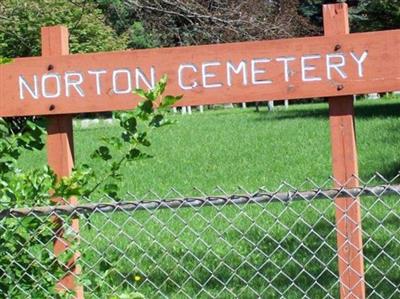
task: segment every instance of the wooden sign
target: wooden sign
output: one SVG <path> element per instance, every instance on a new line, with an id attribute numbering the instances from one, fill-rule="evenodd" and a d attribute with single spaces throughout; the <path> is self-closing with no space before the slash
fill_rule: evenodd
<path id="1" fill-rule="evenodd" d="M 400 90 L 400 57 L 399 52 L 400 30 L 388 31 L 306 38 L 200 46 L 71 55 L 17 59 L 13 64 L 0 66 L 0 116 L 35 115 L 45 115 L 130 109 L 136 105 L 138 100 L 132 93 L 135 88 L 150 88 L 166 73 L 169 79 L 167 92 L 174 95 L 183 94 L 184 98 L 180 101 L 179 106 L 270 100 L 333 96 Z"/>
<path id="2" fill-rule="evenodd" d="M 42 28 L 42 57 L 16 59 L 12 64 L 0 66 L 0 116 L 48 115 L 48 136 L 47 147 L 49 164 L 59 178 L 70 175 L 74 162 L 72 113 L 133 109 L 138 100 L 132 93 L 135 88 L 151 88 L 166 73 L 169 78 L 167 92 L 174 95 L 183 94 L 184 98 L 179 102 L 180 106 L 319 97 L 329 97 L 329 115 L 331 131 L 333 175 L 338 188 L 358 186 L 358 172 L 354 120 L 353 94 L 400 90 L 400 30 L 353 34 L 349 34 L 348 8 L 346 3 L 323 5 L 325 36 L 307 38 L 201 46 L 72 55 L 68 55 L 68 30 L 61 26 Z M 364 263 L 361 222 L 361 203 L 359 199 L 350 197 L 335 198 L 338 266 L 340 286 L 340 298 L 365 298 Z M 75 291 L 75 298 L 84 299 L 83 289 L 76 279 L 80 274 L 80 266 L 76 263 L 80 255 L 76 252 L 70 262 L 70 267 L 57 284 L 57 290 L 69 289 Z M 65 251 L 70 245 L 63 237 L 63 231 L 57 231 L 53 252 L 57 255 Z M 78 219 L 74 219 L 72 226 L 75 231 L 79 230 Z M 70 204 L 77 204 L 76 199 L 72 198 Z"/>

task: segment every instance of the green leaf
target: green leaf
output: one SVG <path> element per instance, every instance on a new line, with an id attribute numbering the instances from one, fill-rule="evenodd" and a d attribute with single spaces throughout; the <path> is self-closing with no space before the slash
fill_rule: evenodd
<path id="1" fill-rule="evenodd" d="M 143 89 L 137 88 L 134 90 L 134 94 L 136 94 L 142 98 L 145 99 L 147 99 L 147 94 Z"/>
<path id="2" fill-rule="evenodd" d="M 167 75 L 163 75 L 162 77 L 156 85 L 154 89 L 154 98 L 153 100 L 157 99 L 158 97 L 164 93 L 167 83 Z"/>
<path id="3" fill-rule="evenodd" d="M 137 123 L 136 118 L 132 116 L 133 117 L 128 118 L 125 120 L 120 122 L 121 126 L 132 134 L 136 133 L 137 129 Z"/>
<path id="4" fill-rule="evenodd" d="M 137 141 L 139 143 L 142 145 L 147 147 L 151 145 L 150 141 L 147 138 L 147 133 L 145 132 L 141 132 L 143 133 L 138 134 Z"/>
<path id="5" fill-rule="evenodd" d="M 126 156 L 127 160 L 130 161 L 134 160 L 140 156 L 141 152 L 139 149 L 133 148 L 135 149 L 131 149 Z"/>
<path id="6" fill-rule="evenodd" d="M 119 190 L 119 188 L 117 184 L 111 183 L 107 183 L 109 184 L 105 184 L 103 189 L 106 194 L 112 198 L 117 198 L 117 194 Z"/>
<path id="7" fill-rule="evenodd" d="M 173 105 L 183 97 L 182 95 L 178 96 L 174 96 L 169 95 L 165 96 L 160 104 L 159 108 L 163 109 L 168 108 L 169 108 Z"/>
<path id="8" fill-rule="evenodd" d="M 121 149 L 123 144 L 121 140 L 117 137 L 113 136 L 114 137 L 103 137 L 102 140 L 103 141 L 107 144 L 114 147 L 119 150 L 120 149 Z"/>
<path id="9" fill-rule="evenodd" d="M 105 161 L 112 159 L 112 157 L 110 153 L 110 149 L 106 146 L 100 146 L 91 156 L 91 158 L 100 158 Z"/>
<path id="10" fill-rule="evenodd" d="M 158 115 L 155 115 L 152 119 L 149 124 L 150 126 L 159 127 L 163 125 L 164 116 L 160 114 L 156 114 Z"/>
<path id="11" fill-rule="evenodd" d="M 11 63 L 12 61 L 12 59 L 11 58 L 7 58 L 3 57 L 0 56 L 0 64 L 4 64 Z"/>
<path id="12" fill-rule="evenodd" d="M 138 107 L 142 113 L 149 114 L 153 112 L 153 104 L 151 100 L 147 100 L 143 102 L 141 102 L 138 106 Z"/>

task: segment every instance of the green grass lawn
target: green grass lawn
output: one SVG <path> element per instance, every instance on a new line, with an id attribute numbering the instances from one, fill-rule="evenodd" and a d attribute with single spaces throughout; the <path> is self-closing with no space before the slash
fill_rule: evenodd
<path id="1" fill-rule="evenodd" d="M 225 109 L 183 116 L 173 116 L 179 123 L 156 131 L 152 139 L 153 143 L 150 152 L 155 158 L 142 161 L 124 170 L 123 193 L 130 192 L 139 196 L 150 190 L 162 196 L 166 194 L 172 187 L 187 195 L 194 193 L 194 186 L 207 193 L 213 191 L 218 185 L 228 192 L 236 191 L 238 186 L 253 191 L 262 186 L 275 190 L 283 180 L 298 186 L 308 177 L 322 184 L 331 174 L 330 139 L 327 104 L 291 105 L 288 111 L 277 108 L 275 112 L 262 111 L 258 114 L 252 109 Z M 398 153 L 400 141 L 397 137 L 400 126 L 400 98 L 389 98 L 384 100 L 374 101 L 358 101 L 356 107 L 356 126 L 360 176 L 364 179 L 369 179 L 376 171 L 387 177 L 393 177 L 400 168 L 400 157 Z M 119 128 L 106 125 L 75 130 L 76 159 L 78 163 L 88 162 L 90 153 L 98 146 L 98 140 L 104 135 L 118 135 Z M 39 165 L 45 161 L 44 153 L 38 157 L 26 156 L 20 163 L 28 166 Z"/>
<path id="2" fill-rule="evenodd" d="M 135 212 L 129 215 L 121 213 L 91 216 L 93 228 L 82 220 L 82 246 L 84 269 L 93 283 L 91 287 L 98 294 L 129 288 L 130 284 L 149 298 L 162 298 L 160 291 L 169 298 L 258 298 L 298 298 L 305 295 L 310 298 L 322 298 L 328 294 L 338 298 L 337 259 L 335 255 L 334 206 L 331 201 L 310 202 L 298 202 L 285 205 L 280 203 L 229 207 Z M 289 110 L 277 109 L 273 112 L 262 111 L 257 113 L 252 109 L 223 109 L 183 116 L 172 116 L 179 121 L 176 125 L 164 128 L 155 133 L 151 150 L 155 158 L 142 161 L 124 170 L 123 192 L 129 192 L 140 197 L 151 190 L 163 197 L 174 187 L 185 195 L 199 195 L 193 186 L 206 193 L 218 194 L 214 187 L 219 186 L 228 193 L 237 191 L 238 186 L 250 191 L 256 191 L 260 186 L 275 191 L 283 180 L 302 189 L 313 188 L 310 183 L 302 184 L 308 178 L 321 185 L 325 183 L 331 174 L 330 144 L 327 103 L 302 105 L 291 105 Z M 380 200 L 362 197 L 367 289 L 372 298 L 378 294 L 383 298 L 400 296 L 396 287 L 400 284 L 400 233 L 398 228 L 400 209 L 397 196 Z M 400 128 L 400 97 L 373 101 L 358 101 L 356 105 L 356 126 L 360 176 L 367 181 L 377 171 L 389 179 L 400 170 L 400 139 L 397 135 Z M 89 153 L 97 146 L 100 136 L 118 134 L 118 128 L 111 126 L 98 126 L 92 128 L 75 130 L 76 158 L 78 162 L 87 162 Z M 94 279 L 94 272 L 101 272 L 110 267 L 114 269 L 106 279 L 105 291 Z M 21 163 L 30 166 L 42 163 L 45 159 L 43 154 L 37 157 L 25 156 Z M 139 282 L 132 279 L 135 275 L 140 276 Z"/>
<path id="3" fill-rule="evenodd" d="M 235 191 L 238 186 L 253 191 L 262 186 L 275 190 L 283 180 L 295 185 L 303 183 L 306 178 L 310 178 L 321 184 L 331 175 L 330 138 L 327 104 L 316 104 L 312 105 L 292 105 L 288 111 L 278 109 L 271 113 L 265 110 L 257 114 L 253 109 L 242 109 L 210 111 L 206 113 L 175 117 L 179 123 L 170 127 L 166 127 L 155 133 L 151 150 L 155 158 L 140 162 L 125 171 L 124 189 L 139 196 L 150 189 L 162 196 L 172 188 L 176 188 L 185 195 L 193 194 L 195 186 L 206 193 L 212 192 L 216 186 L 220 186 L 229 193 Z M 400 99 L 390 99 L 383 101 L 362 101 L 356 107 L 356 124 L 360 174 L 362 178 L 368 179 L 377 171 L 387 177 L 393 177 L 400 168 L 400 157 L 398 153 L 400 146 L 400 138 L 396 138 L 400 127 Z M 76 131 L 77 162 L 84 162 L 88 151 L 93 149 L 97 139 L 105 134 L 116 134 L 117 129 L 102 127 Z"/>

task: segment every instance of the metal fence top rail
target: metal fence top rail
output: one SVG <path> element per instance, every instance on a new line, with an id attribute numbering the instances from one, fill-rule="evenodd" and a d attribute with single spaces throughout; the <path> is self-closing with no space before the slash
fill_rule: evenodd
<path id="1" fill-rule="evenodd" d="M 333 200 L 339 197 L 343 197 L 356 198 L 360 196 L 371 196 L 380 197 L 395 194 L 400 194 L 400 184 L 394 185 L 388 185 L 368 186 L 364 186 L 353 188 L 319 189 L 308 191 L 301 191 L 295 190 L 284 192 L 272 192 L 260 191 L 253 194 L 240 194 L 215 196 L 193 197 L 166 199 L 131 201 L 124 201 L 105 203 L 93 203 L 77 205 L 64 205 L 5 209 L 0 211 L 0 219 L 11 217 L 40 216 L 59 215 L 73 215 L 97 213 L 99 212 L 106 213 L 121 211 L 156 210 L 161 209 L 175 209 L 187 207 L 219 206 L 226 205 L 238 205 L 252 203 L 267 203 L 274 202 L 289 203 L 293 201 L 303 200 L 310 201 L 317 199 L 326 199 Z"/>

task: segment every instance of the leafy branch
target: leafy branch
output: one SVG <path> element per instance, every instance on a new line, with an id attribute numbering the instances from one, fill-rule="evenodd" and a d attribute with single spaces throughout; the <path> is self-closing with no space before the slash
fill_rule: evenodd
<path id="1" fill-rule="evenodd" d="M 114 199 L 118 199 L 119 183 L 122 179 L 121 168 L 126 165 L 132 162 L 152 157 L 143 150 L 151 145 L 150 137 L 152 130 L 174 123 L 166 117 L 170 107 L 183 97 L 180 96 L 163 95 L 167 82 L 167 77 L 163 76 L 153 89 L 148 91 L 141 89 L 136 89 L 134 93 L 139 96 L 142 100 L 134 110 L 130 111 L 123 111 L 114 113 L 114 116 L 119 122 L 122 132 L 119 137 L 114 136 L 102 138 L 102 143 L 90 156 L 96 163 L 101 162 L 106 165 L 106 172 L 99 176 L 89 165 L 85 164 L 76 167 L 70 177 L 63 178 L 55 188 L 55 196 L 59 197 L 68 198 L 72 196 L 83 196 L 88 197 L 92 195 L 97 191 L 101 192 Z"/>
<path id="2" fill-rule="evenodd" d="M 129 163 L 150 157 L 145 150 L 151 145 L 150 136 L 153 130 L 172 123 L 166 116 L 169 109 L 181 96 L 163 96 L 168 81 L 165 75 L 152 90 L 135 89 L 135 92 L 142 100 L 134 110 L 114 113 L 122 130 L 120 136 L 114 136 L 102 139 L 102 143 L 90 156 L 93 164 L 102 164 L 106 170 L 99 176 L 89 164 L 78 165 L 74 168 L 71 176 L 58 179 L 55 173 L 47 166 L 28 170 L 20 169 L 17 163 L 24 151 L 41 151 L 44 147 L 45 123 L 37 119 L 24 119 L 22 127 L 0 118 L 0 210 L 26 206 L 49 205 L 53 197 L 60 197 L 67 200 L 74 196 L 84 196 L 88 198 L 96 192 L 106 194 L 114 199 L 118 199 L 119 184 L 122 179 L 121 169 Z M 20 221 L 12 218 L 0 218 L 0 278 L 0 297 L 18 298 L 28 293 L 34 298 L 46 298 L 50 296 L 57 298 L 69 296 L 68 292 L 64 294 L 57 293 L 54 287 L 56 282 L 65 274 L 65 270 L 72 255 L 78 250 L 79 244 L 74 233 L 69 234 L 70 218 L 61 221 L 65 233 L 63 237 L 71 246 L 59 257 L 43 245 L 54 242 L 54 230 L 59 228 L 50 218 L 27 217 Z M 40 288 L 32 289 L 40 280 Z M 14 281 L 18 281 L 18 288 L 14 287 Z"/>

